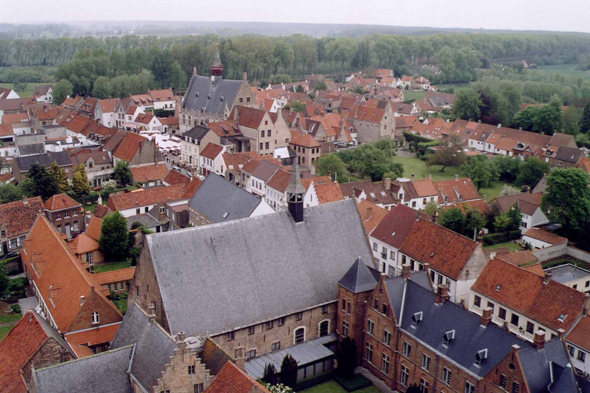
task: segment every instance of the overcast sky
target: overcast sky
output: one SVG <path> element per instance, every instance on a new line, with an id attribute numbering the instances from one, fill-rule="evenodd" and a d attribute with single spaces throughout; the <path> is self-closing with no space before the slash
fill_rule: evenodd
<path id="1" fill-rule="evenodd" d="M 499 29 L 575 31 L 590 32 L 588 17 L 590 13 L 590 0 L 422 0 L 418 1 L 396 0 L 297 0 L 293 1 L 261 0 L 246 1 L 240 0 L 101 0 L 97 1 L 63 0 L 0 0 L 0 22 L 17 23 L 40 22 L 62 22 L 88 20 L 132 20 L 249 21 L 374 24 L 410 26 L 453 27 Z"/>

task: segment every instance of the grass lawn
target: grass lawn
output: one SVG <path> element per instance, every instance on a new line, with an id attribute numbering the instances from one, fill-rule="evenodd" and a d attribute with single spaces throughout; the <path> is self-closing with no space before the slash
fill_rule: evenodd
<path id="1" fill-rule="evenodd" d="M 0 314 L 0 324 L 2 324 L 17 321 L 21 319 L 22 315 L 20 313 L 18 314 Z"/>
<path id="2" fill-rule="evenodd" d="M 97 266 L 94 266 L 94 273 L 108 272 L 109 271 L 118 270 L 128 268 L 130 267 L 127 261 L 122 261 L 120 262 L 115 262 Z"/>
<path id="3" fill-rule="evenodd" d="M 438 181 L 454 179 L 456 173 L 461 177 L 465 176 L 461 170 L 457 167 L 446 167 L 444 172 L 440 172 L 441 166 L 439 165 L 435 165 L 428 167 L 425 162 L 417 158 L 396 156 L 397 157 L 393 157 L 394 162 L 398 162 L 404 165 L 404 177 L 410 178 L 413 173 L 416 179 L 420 179 L 427 178 L 430 173 L 433 181 Z M 480 189 L 480 195 L 485 195 L 489 201 L 500 195 L 504 182 L 494 181 L 490 187 Z"/>
<path id="4" fill-rule="evenodd" d="M 0 340 L 1 340 L 11 331 L 14 326 L 8 326 L 4 327 L 0 327 Z"/>
<path id="5" fill-rule="evenodd" d="M 420 100 L 424 97 L 425 93 L 424 91 L 423 91 L 404 90 L 404 98 L 406 102 L 412 100 Z"/>
<path id="6" fill-rule="evenodd" d="M 124 316 L 127 311 L 128 306 L 127 305 L 127 299 L 122 299 L 114 301 L 113 301 L 114 303 L 122 314 L 123 314 Z"/>
<path id="7" fill-rule="evenodd" d="M 53 83 L 27 83 L 26 90 L 20 90 L 22 91 L 16 90 L 16 92 L 21 98 L 24 98 L 29 97 L 33 95 L 35 86 L 38 85 L 49 85 Z M 12 83 L 0 83 L 0 87 L 11 88 L 9 89 L 14 89 L 14 87 Z"/>
<path id="8" fill-rule="evenodd" d="M 95 204 L 86 205 L 85 207 L 85 211 L 92 212 L 94 212 L 97 206 L 96 202 Z"/>
<path id="9" fill-rule="evenodd" d="M 302 391 L 299 393 L 346 393 L 346 390 L 341 387 L 337 382 L 333 381 L 329 381 L 324 383 L 323 383 Z M 355 393 L 378 393 L 382 391 L 374 386 L 369 386 L 369 387 L 355 391 Z"/>
<path id="10" fill-rule="evenodd" d="M 537 69 L 531 69 L 527 70 L 527 73 L 532 76 L 536 74 L 546 75 L 547 74 L 559 74 L 568 77 L 580 77 L 586 80 L 590 80 L 590 72 L 586 71 L 577 70 L 576 68 L 577 64 L 562 64 L 564 65 L 541 66 Z"/>
<path id="11" fill-rule="evenodd" d="M 509 247 L 511 252 L 520 251 L 524 250 L 522 247 L 515 243 L 511 242 L 504 242 L 506 243 L 501 243 L 490 246 L 487 246 L 483 248 L 488 250 Z"/>

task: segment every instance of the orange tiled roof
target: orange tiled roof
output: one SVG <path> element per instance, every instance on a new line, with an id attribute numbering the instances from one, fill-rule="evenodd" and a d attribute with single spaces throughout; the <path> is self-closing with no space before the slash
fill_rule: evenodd
<path id="1" fill-rule="evenodd" d="M 319 147 L 322 145 L 317 141 L 309 134 L 293 133 L 292 131 L 292 137 L 290 141 L 290 145 L 291 144 L 304 147 L 313 148 Z"/>
<path id="2" fill-rule="evenodd" d="M 148 139 L 144 137 L 134 133 L 126 133 L 123 137 L 123 139 L 119 145 L 114 152 L 113 155 L 118 158 L 125 161 L 131 161 L 139 149 L 141 143 L 151 143 Z"/>
<path id="3" fill-rule="evenodd" d="M 439 195 L 439 203 L 448 203 L 455 202 L 460 203 L 463 201 L 467 201 L 480 199 L 480 196 L 472 182 L 469 178 L 459 178 L 456 180 L 453 179 L 449 180 L 435 182 L 433 183 Z M 446 195 L 447 201 L 443 200 Z"/>
<path id="4" fill-rule="evenodd" d="M 503 253 L 498 253 L 496 257 L 513 265 L 521 267 L 528 264 L 534 263 L 538 261 L 537 257 L 534 255 L 532 251 L 524 250 L 522 251 L 511 252 Z"/>
<path id="5" fill-rule="evenodd" d="M 66 340 L 79 358 L 90 356 L 94 354 L 88 346 L 93 346 L 112 342 L 121 324 L 121 322 L 110 325 L 100 326 L 94 329 L 87 330 L 65 335 Z"/>
<path id="6" fill-rule="evenodd" d="M 258 391 L 269 393 L 267 389 L 258 383 L 251 377 L 241 370 L 231 361 L 228 360 L 216 376 L 211 384 L 205 390 L 206 393 L 248 393 L 252 392 L 254 387 Z"/>
<path id="7" fill-rule="evenodd" d="M 133 177 L 136 182 L 143 183 L 160 180 L 164 180 L 167 175 L 169 171 L 166 164 L 153 164 L 139 167 L 131 168 L 131 170 Z"/>
<path id="8" fill-rule="evenodd" d="M 32 227 L 39 212 L 43 210 L 44 205 L 40 197 L 35 197 L 24 200 L 17 201 L 0 205 L 0 227 L 4 228 L 5 226 L 8 238 L 26 234 Z"/>
<path id="9" fill-rule="evenodd" d="M 420 197 L 425 197 L 439 194 L 432 180 L 428 179 L 415 180 L 412 184 L 419 198 Z"/>
<path id="10" fill-rule="evenodd" d="M 267 112 L 264 110 L 250 107 L 240 106 L 235 106 L 232 111 L 229 117 L 231 119 L 235 119 L 234 114 L 237 110 L 238 114 L 238 118 L 237 122 L 240 126 L 244 126 L 249 128 L 258 129 L 261 123 L 264 116 Z"/>
<path id="11" fill-rule="evenodd" d="M 534 227 L 527 230 L 522 236 L 527 236 L 553 245 L 565 243 L 569 240 L 565 238 L 544 230 Z"/>
<path id="12" fill-rule="evenodd" d="M 93 275 L 99 284 L 104 285 L 119 282 L 125 281 L 129 281 L 133 279 L 135 271 L 135 267 L 129 267 L 129 268 L 114 270 L 101 273 L 96 273 Z"/>
<path id="13" fill-rule="evenodd" d="M 388 213 L 387 210 L 363 199 L 357 206 L 365 231 L 367 235 L 371 234 L 373 231 L 380 223 L 385 217 Z"/>
<path id="14" fill-rule="evenodd" d="M 338 184 L 333 182 L 322 184 L 314 184 L 315 189 L 318 200 L 320 204 L 344 200 L 344 197 L 340 188 Z"/>
<path id="15" fill-rule="evenodd" d="M 444 209 L 447 210 L 452 208 L 456 208 L 460 210 L 464 213 L 466 213 L 465 206 L 469 209 L 476 209 L 485 215 L 489 214 L 490 210 L 488 203 L 482 200 L 472 200 L 472 201 L 453 203 L 455 204 L 445 206 Z"/>
<path id="16" fill-rule="evenodd" d="M 14 136 L 14 132 L 13 127 L 11 124 L 0 124 L 0 136 L 3 137 L 10 136 Z"/>
<path id="17" fill-rule="evenodd" d="M 49 198 L 45 203 L 45 208 L 50 211 L 56 211 L 71 208 L 81 207 L 81 204 L 70 197 L 63 193 L 61 194 L 57 194 Z"/>
<path id="18" fill-rule="evenodd" d="M 358 111 L 355 116 L 357 120 L 366 121 L 374 123 L 380 123 L 383 118 L 385 114 L 385 110 L 378 108 L 372 108 L 365 106 L 359 106 Z"/>
<path id="19" fill-rule="evenodd" d="M 159 90 L 149 90 L 148 93 L 151 98 L 156 102 L 165 101 L 169 101 L 174 100 L 174 95 L 171 89 L 163 89 Z"/>
<path id="20" fill-rule="evenodd" d="M 103 218 L 108 214 L 109 210 L 107 206 L 101 205 L 97 205 L 97 206 L 94 212 L 94 216 L 98 218 Z"/>
<path id="21" fill-rule="evenodd" d="M 107 205 L 111 210 L 116 211 L 142 207 L 164 202 L 182 199 L 184 192 L 184 188 L 182 184 L 158 187 L 147 189 L 142 189 L 135 191 L 110 197 Z"/>
<path id="22" fill-rule="evenodd" d="M 420 213 L 416 210 L 400 203 L 392 207 L 391 209 L 375 228 L 371 234 L 371 236 L 389 245 L 398 249 L 402 246 L 404 241 L 412 230 L 413 225 L 417 222 L 417 218 Z"/>
<path id="23" fill-rule="evenodd" d="M 585 294 L 551 279 L 546 285 L 543 277 L 496 258 L 488 263 L 486 267 L 474 284 L 472 290 L 485 296 L 496 302 L 516 311 L 554 330 L 563 329 L 567 332 L 581 313 L 585 298 Z M 561 315 L 567 315 L 563 322 L 559 321 Z"/>
<path id="24" fill-rule="evenodd" d="M 317 177 L 312 177 L 302 178 L 301 181 L 302 184 L 306 190 L 310 187 L 312 181 L 314 185 L 327 184 L 332 182 L 332 179 L 328 176 L 315 176 Z"/>
<path id="25" fill-rule="evenodd" d="M 271 188 L 280 192 L 285 192 L 287 187 L 290 182 L 291 177 L 291 173 L 290 173 L 283 169 L 279 169 L 272 177 L 267 184 L 267 187 Z"/>
<path id="26" fill-rule="evenodd" d="M 23 123 L 30 122 L 29 114 L 27 113 L 15 113 L 13 114 L 4 114 L 2 117 L 2 121 L 4 124 Z"/>
<path id="27" fill-rule="evenodd" d="M 94 241 L 99 241 L 101 234 L 101 228 L 103 220 L 100 218 L 96 216 L 94 216 L 90 221 L 84 233 L 90 238 L 96 240 Z"/>
<path id="28" fill-rule="evenodd" d="M 72 251 L 78 254 L 84 254 L 92 251 L 96 251 L 100 249 L 100 246 L 97 240 L 95 240 L 83 232 L 82 234 L 77 235 L 73 242 L 73 246 Z"/>
<path id="29" fill-rule="evenodd" d="M 194 177 L 187 186 L 184 187 L 184 192 L 182 196 L 182 199 L 189 199 L 193 197 L 202 184 L 202 182 L 199 178 L 195 177 Z"/>
<path id="30" fill-rule="evenodd" d="M 569 333 L 565 336 L 565 340 L 572 343 L 577 346 L 587 351 L 590 351 L 590 316 L 586 315 L 579 320 Z"/>
<path id="31" fill-rule="evenodd" d="M 109 113 L 114 112 L 116 111 L 116 107 L 119 101 L 119 99 L 115 98 L 111 99 L 103 99 L 98 101 L 100 105 L 101 109 L 103 113 Z"/>
<path id="32" fill-rule="evenodd" d="M 223 147 L 213 143 L 209 143 L 203 150 L 200 155 L 209 159 L 213 160 L 222 152 L 223 148 Z"/>
<path id="33" fill-rule="evenodd" d="M 164 179 L 164 183 L 165 182 L 170 185 L 181 184 L 185 185 L 185 186 L 189 184 L 191 180 L 189 177 L 184 175 L 179 172 L 171 169 Z"/>

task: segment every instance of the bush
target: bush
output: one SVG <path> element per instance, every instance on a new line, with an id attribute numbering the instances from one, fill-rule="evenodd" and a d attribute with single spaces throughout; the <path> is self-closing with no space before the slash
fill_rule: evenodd
<path id="1" fill-rule="evenodd" d="M 21 313 L 21 308 L 19 304 L 15 304 L 11 306 L 11 308 L 13 312 L 19 314 L 17 313 Z"/>
<path id="2" fill-rule="evenodd" d="M 496 233 L 483 236 L 483 243 L 488 246 L 506 242 L 519 239 L 521 238 L 521 230 L 512 230 L 514 231 Z"/>

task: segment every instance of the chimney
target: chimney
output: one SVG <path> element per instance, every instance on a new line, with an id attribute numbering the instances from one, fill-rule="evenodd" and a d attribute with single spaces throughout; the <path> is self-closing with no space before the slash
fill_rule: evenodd
<path id="1" fill-rule="evenodd" d="M 156 318 L 155 311 L 155 305 L 154 303 L 150 303 L 148 307 L 148 317 L 150 322 L 154 322 Z"/>
<path id="2" fill-rule="evenodd" d="M 385 178 L 384 181 L 384 185 L 385 189 L 390 190 L 391 190 L 391 185 L 392 179 L 390 178 Z"/>
<path id="3" fill-rule="evenodd" d="M 196 66 L 193 66 L 192 73 L 193 71 L 193 76 L 197 74 L 197 70 Z"/>
<path id="4" fill-rule="evenodd" d="M 243 82 L 247 82 L 248 81 L 247 76 L 247 72 L 243 72 Z"/>
<path id="5" fill-rule="evenodd" d="M 487 195 L 484 194 L 482 197 L 483 201 L 487 203 Z"/>
<path id="6" fill-rule="evenodd" d="M 177 335 L 177 343 L 180 349 L 184 352 L 184 349 L 185 351 L 187 345 L 185 341 L 186 337 L 185 332 L 179 332 Z"/>
<path id="7" fill-rule="evenodd" d="M 404 279 L 409 280 L 411 272 L 410 265 L 405 264 L 407 265 L 402 265 L 402 275 Z"/>
<path id="8" fill-rule="evenodd" d="M 458 174 L 455 174 L 455 182 L 458 182 L 459 177 Z"/>
<path id="9" fill-rule="evenodd" d="M 520 347 L 519 345 L 515 344 L 514 345 L 513 343 L 511 351 L 513 355 L 514 354 L 515 354 L 519 351 Z"/>
<path id="10" fill-rule="evenodd" d="M 489 307 L 486 307 L 483 311 L 481 317 L 481 325 L 483 326 L 487 326 L 492 320 L 493 313 L 493 309 Z"/>
<path id="11" fill-rule="evenodd" d="M 556 335 L 560 338 L 562 338 L 565 334 L 566 333 L 564 329 L 560 328 L 557 331 L 558 334 Z"/>
<path id="12" fill-rule="evenodd" d="M 534 344 L 539 350 L 544 348 L 545 344 L 545 332 L 542 330 L 537 330 L 534 335 Z"/>
<path id="13" fill-rule="evenodd" d="M 498 123 L 497 128 L 500 129 L 502 125 L 500 124 L 502 123 Z"/>
<path id="14" fill-rule="evenodd" d="M 431 180 L 432 180 L 432 175 L 430 174 L 428 174 L 428 179 Z"/>
<path id="15" fill-rule="evenodd" d="M 411 182 L 414 183 L 415 177 L 415 176 L 413 173 L 411 176 Z"/>
<path id="16" fill-rule="evenodd" d="M 544 284 L 548 284 L 550 281 L 552 277 L 552 271 L 550 270 L 548 270 L 543 273 L 545 273 L 543 281 Z"/>
<path id="17" fill-rule="evenodd" d="M 440 285 L 437 287 L 437 291 L 435 297 L 435 303 L 440 304 L 444 303 L 444 301 L 449 300 L 450 297 L 448 291 L 448 286 L 446 285 Z"/>

